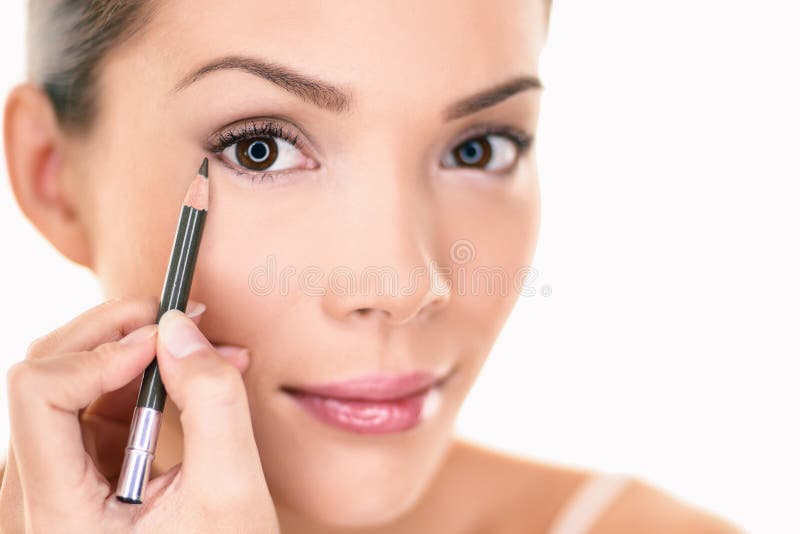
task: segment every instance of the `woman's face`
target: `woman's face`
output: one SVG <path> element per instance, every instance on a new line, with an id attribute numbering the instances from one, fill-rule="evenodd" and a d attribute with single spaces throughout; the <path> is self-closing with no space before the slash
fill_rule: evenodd
<path id="1" fill-rule="evenodd" d="M 88 138 L 73 141 L 65 154 L 85 184 L 82 211 L 93 254 L 92 265 L 108 295 L 160 294 L 181 201 L 204 156 L 209 157 L 210 205 L 191 296 L 208 305 L 201 327 L 212 342 L 249 346 L 252 362 L 244 376 L 264 470 L 277 505 L 292 508 L 326 523 L 348 525 L 385 522 L 409 508 L 422 493 L 446 450 L 454 417 L 514 303 L 538 235 L 539 203 L 534 145 L 523 151 L 514 139 L 535 134 L 540 92 L 530 80 L 508 85 L 505 92 L 464 103 L 471 96 L 538 73 L 538 56 L 544 36 L 543 7 L 539 1 L 480 2 L 295 2 L 174 0 L 163 2 L 143 32 L 113 51 L 101 70 L 98 123 Z M 423 371 L 447 378 L 436 393 L 428 393 L 420 422 L 393 432 L 357 432 L 322 422 L 282 389 L 374 375 L 394 375 Z"/>

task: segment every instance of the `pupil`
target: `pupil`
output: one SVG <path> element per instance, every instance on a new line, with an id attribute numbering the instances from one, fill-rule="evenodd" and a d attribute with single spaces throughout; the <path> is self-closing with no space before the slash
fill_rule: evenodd
<path id="1" fill-rule="evenodd" d="M 477 142 L 472 141 L 461 148 L 461 154 L 464 161 L 468 163 L 472 163 L 479 160 L 482 154 Z"/>
<path id="2" fill-rule="evenodd" d="M 249 148 L 249 155 L 255 162 L 263 161 L 266 157 L 268 153 L 268 149 L 264 142 L 259 141 L 251 144 Z"/>

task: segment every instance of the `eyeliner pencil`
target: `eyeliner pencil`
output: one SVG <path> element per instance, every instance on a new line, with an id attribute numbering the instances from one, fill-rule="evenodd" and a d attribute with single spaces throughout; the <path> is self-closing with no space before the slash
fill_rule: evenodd
<path id="1" fill-rule="evenodd" d="M 127 503 L 141 504 L 153 459 L 167 393 L 161 380 L 156 357 L 144 371 L 137 402 L 133 413 L 128 440 L 116 492 L 117 500 Z M 167 310 L 175 309 L 185 312 L 208 206 L 208 161 L 206 157 L 187 191 L 181 210 L 160 302 L 156 323 Z"/>

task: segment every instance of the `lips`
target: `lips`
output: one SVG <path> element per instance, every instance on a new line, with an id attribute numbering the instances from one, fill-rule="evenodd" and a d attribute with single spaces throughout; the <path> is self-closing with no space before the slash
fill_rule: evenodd
<path id="1" fill-rule="evenodd" d="M 306 386 L 285 386 L 281 389 L 299 403 L 303 409 L 322 422 L 349 431 L 359 433 L 379 433 L 396 432 L 412 428 L 421 422 L 426 405 L 433 408 L 440 394 L 438 388 L 447 376 L 418 372 L 401 375 L 372 375 L 340 382 Z"/>

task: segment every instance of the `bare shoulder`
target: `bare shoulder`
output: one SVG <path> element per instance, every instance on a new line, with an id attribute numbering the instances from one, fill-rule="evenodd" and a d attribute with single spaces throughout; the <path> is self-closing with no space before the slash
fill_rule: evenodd
<path id="1" fill-rule="evenodd" d="M 492 533 L 507 534 L 522 532 L 548 532 L 559 514 L 585 481 L 598 473 L 578 467 L 542 461 L 494 450 L 472 443 L 460 440 L 455 442 L 450 453 L 448 463 L 458 467 L 449 471 L 458 473 L 461 488 L 467 483 L 474 488 L 475 494 L 469 497 L 480 504 L 469 532 L 476 534 Z M 744 534 L 744 532 L 723 518 L 690 504 L 635 476 L 630 476 L 628 484 L 600 517 L 588 534 L 696 534 Z"/>
<path id="2" fill-rule="evenodd" d="M 597 522 L 590 534 L 611 534 L 647 532 L 653 534 L 745 534 L 742 530 L 722 517 L 683 500 L 667 491 L 656 486 L 638 477 L 630 477 L 629 484 Z"/>
<path id="3" fill-rule="evenodd" d="M 469 532 L 477 534 L 490 533 L 499 534 L 520 532 L 522 527 L 527 532 L 545 532 L 561 505 L 589 474 L 586 470 L 539 461 L 526 457 L 492 449 L 462 440 L 454 442 L 448 463 L 458 467 L 453 470 L 464 484 L 469 484 L 475 493 L 470 499 L 480 503 Z"/>

